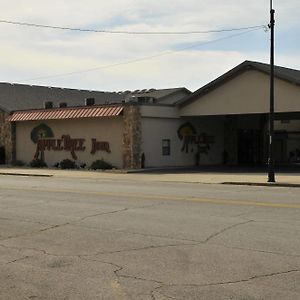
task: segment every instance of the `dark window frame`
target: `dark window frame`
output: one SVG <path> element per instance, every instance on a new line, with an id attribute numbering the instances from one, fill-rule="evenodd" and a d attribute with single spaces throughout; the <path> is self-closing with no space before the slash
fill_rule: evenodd
<path id="1" fill-rule="evenodd" d="M 162 139 L 162 155 L 165 156 L 170 156 L 171 154 L 171 140 L 169 139 Z"/>

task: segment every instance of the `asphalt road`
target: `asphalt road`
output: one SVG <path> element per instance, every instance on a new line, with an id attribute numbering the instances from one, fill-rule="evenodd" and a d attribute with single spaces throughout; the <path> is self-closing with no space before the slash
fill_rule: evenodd
<path id="1" fill-rule="evenodd" d="M 229 299 L 250 300 L 254 299 L 291 300 L 300 299 L 300 188 L 229 186 L 209 184 L 199 184 L 133 181 L 124 176 L 124 180 L 102 179 L 51 178 L 0 176 L 0 299 L 71 299 L 123 299 L 157 300 L 162 299 Z"/>

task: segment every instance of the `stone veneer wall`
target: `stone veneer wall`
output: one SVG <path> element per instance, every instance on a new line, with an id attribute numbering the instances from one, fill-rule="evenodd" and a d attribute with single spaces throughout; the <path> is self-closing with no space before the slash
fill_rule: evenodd
<path id="1" fill-rule="evenodd" d="M 124 107 L 123 116 L 124 123 L 123 142 L 123 167 L 126 169 L 136 169 L 141 168 L 141 119 L 140 106 L 132 104 Z"/>
<path id="2" fill-rule="evenodd" d="M 16 141 L 15 128 L 15 123 L 12 123 L 8 121 L 6 121 L 8 114 L 2 111 L 0 111 L 0 146 L 5 148 L 5 156 L 6 164 L 10 164 L 15 161 L 16 157 L 15 156 L 15 145 Z"/>

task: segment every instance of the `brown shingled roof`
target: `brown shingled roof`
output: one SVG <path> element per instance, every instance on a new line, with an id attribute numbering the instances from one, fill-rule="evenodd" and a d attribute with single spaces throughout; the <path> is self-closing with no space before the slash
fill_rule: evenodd
<path id="1" fill-rule="evenodd" d="M 113 92 L 95 91 L 74 89 L 31 85 L 6 83 L 0 82 L 0 109 L 10 112 L 12 111 L 34 109 L 44 109 L 44 102 L 52 102 L 54 107 L 59 107 L 59 103 L 64 102 L 70 107 L 83 106 L 86 98 L 95 98 L 95 105 L 114 104 L 119 104 L 127 101 L 127 99 L 133 96 L 139 97 L 144 96 L 155 98 L 156 102 L 159 103 L 160 99 L 172 95 L 177 92 L 184 91 L 191 92 L 183 88 L 157 89 L 148 89 L 132 91 L 118 92 Z"/>

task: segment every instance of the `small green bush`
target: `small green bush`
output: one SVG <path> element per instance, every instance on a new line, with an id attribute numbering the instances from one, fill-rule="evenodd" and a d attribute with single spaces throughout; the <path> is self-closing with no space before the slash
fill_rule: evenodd
<path id="1" fill-rule="evenodd" d="M 59 166 L 59 162 L 57 162 L 54 164 L 53 165 L 54 168 L 58 168 Z"/>
<path id="2" fill-rule="evenodd" d="M 35 159 L 31 161 L 29 165 L 31 166 L 29 167 L 36 168 L 40 168 L 47 167 L 47 165 L 43 160 L 39 159 Z"/>
<path id="3" fill-rule="evenodd" d="M 65 159 L 61 161 L 59 165 L 61 169 L 76 169 L 77 167 L 75 162 L 69 159 Z"/>
<path id="4" fill-rule="evenodd" d="M 95 170 L 100 169 L 104 170 L 108 169 L 112 169 L 114 167 L 109 163 L 107 162 L 102 159 L 94 161 L 91 165 L 90 168 L 91 169 Z"/>

